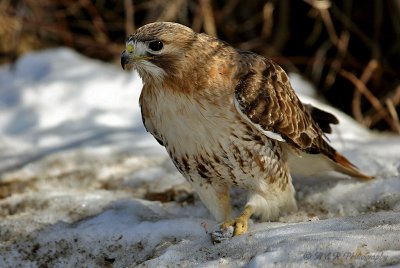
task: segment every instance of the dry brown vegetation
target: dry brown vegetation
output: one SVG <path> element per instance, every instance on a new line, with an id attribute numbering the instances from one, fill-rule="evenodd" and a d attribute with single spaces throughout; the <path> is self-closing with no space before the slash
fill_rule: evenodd
<path id="1" fill-rule="evenodd" d="M 72 0 L 1 0 L 0 5 L 0 48 L 1 62 L 12 62 L 23 53 L 34 50 L 61 45 L 72 47 L 85 55 L 107 61 L 117 60 L 124 46 L 125 37 L 141 25 L 155 21 L 175 21 L 191 27 L 196 31 L 203 32 L 216 36 L 239 48 L 253 51 L 272 58 L 288 70 L 298 71 L 309 78 L 332 104 L 353 115 L 356 120 L 371 128 L 386 129 L 400 133 L 400 127 L 398 113 L 400 109 L 400 0 L 365 1 L 349 0 L 345 1 L 311 0 L 298 1 L 280 0 L 259 1 L 253 0 L 242 1 L 236 0 L 122 0 L 118 1 Z"/>

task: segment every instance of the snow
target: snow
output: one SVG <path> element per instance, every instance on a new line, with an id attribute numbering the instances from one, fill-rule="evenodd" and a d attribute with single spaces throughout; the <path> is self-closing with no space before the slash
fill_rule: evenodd
<path id="1" fill-rule="evenodd" d="M 0 267 L 36 267 L 40 266 L 61 267 L 174 267 L 179 265 L 185 267 L 235 267 L 240 266 L 255 267 L 400 266 L 400 137 L 368 131 L 340 112 L 318 100 L 312 87 L 299 76 L 291 75 L 291 81 L 303 100 L 336 114 L 341 122 L 329 137 L 333 145 L 365 172 L 376 176 L 375 180 L 365 183 L 334 174 L 328 174 L 294 179 L 299 211 L 282 217 L 278 222 L 251 222 L 248 234 L 213 245 L 209 236 L 217 224 L 167 157 L 165 151 L 143 128 L 138 104 L 141 82 L 136 74 L 123 72 L 119 66 L 88 59 L 65 47 L 29 54 L 19 59 L 15 65 L 0 67 Z"/>

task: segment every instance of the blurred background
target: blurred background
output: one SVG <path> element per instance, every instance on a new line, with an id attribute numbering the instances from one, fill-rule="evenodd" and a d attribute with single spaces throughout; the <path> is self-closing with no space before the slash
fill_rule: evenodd
<path id="1" fill-rule="evenodd" d="M 66 46 L 71 47 L 80 53 L 90 57 L 117 64 L 127 35 L 146 23 L 157 21 L 174 21 L 188 26 L 199 32 L 203 32 L 220 38 L 240 49 L 253 51 L 276 61 L 287 71 L 300 73 L 313 83 L 321 96 L 334 106 L 349 114 L 362 124 L 369 128 L 400 133 L 400 127 L 398 114 L 400 110 L 400 0 L 365 1 L 355 0 L 330 1 L 326 0 L 305 0 L 301 1 L 275 0 L 264 1 L 258 0 L 122 0 L 118 1 L 92 0 L 0 0 L 0 64 L 13 63 L 23 54 L 33 51 L 53 47 Z"/>

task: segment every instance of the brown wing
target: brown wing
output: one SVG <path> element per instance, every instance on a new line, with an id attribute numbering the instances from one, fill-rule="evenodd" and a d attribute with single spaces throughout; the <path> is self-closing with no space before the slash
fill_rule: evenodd
<path id="1" fill-rule="evenodd" d="M 345 173 L 365 179 L 370 178 L 357 170 L 346 158 L 341 155 L 324 140 L 324 132 L 319 125 L 323 125 L 325 132 L 329 132 L 330 128 L 329 123 L 337 123 L 337 119 L 333 116 L 326 116 L 329 114 L 318 109 L 314 111 L 314 116 L 318 119 L 317 122 L 313 119 L 312 113 L 312 109 L 303 105 L 292 88 L 287 75 L 283 69 L 277 64 L 270 60 L 258 57 L 253 54 L 243 53 L 243 62 L 251 62 L 246 64 L 247 72 L 242 72 L 238 83 L 235 89 L 235 105 L 240 114 L 250 123 L 255 126 L 267 136 L 279 140 L 283 140 L 301 151 L 314 154 L 321 153 L 340 165 L 345 169 Z"/>
<path id="2" fill-rule="evenodd" d="M 235 88 L 235 96 L 237 107 L 243 116 L 263 130 L 278 134 L 287 142 L 297 148 L 310 153 L 317 153 L 321 152 L 320 144 L 324 142 L 322 137 L 323 133 L 296 95 L 290 84 L 288 77 L 281 67 L 269 60 L 264 60 L 264 64 L 260 64 L 242 76 L 240 81 Z"/>

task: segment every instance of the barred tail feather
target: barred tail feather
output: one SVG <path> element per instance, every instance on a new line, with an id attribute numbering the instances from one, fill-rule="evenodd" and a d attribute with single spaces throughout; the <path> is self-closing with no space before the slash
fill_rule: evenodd
<path id="1" fill-rule="evenodd" d="M 364 174 L 354 165 L 346 158 L 340 154 L 336 151 L 332 150 L 332 152 L 329 156 L 322 154 L 310 154 L 292 149 L 288 149 L 288 162 L 290 171 L 293 175 L 302 176 L 306 177 L 329 171 L 334 171 L 338 172 L 343 173 L 352 177 L 365 181 L 373 179 L 374 177 Z"/>
<path id="2" fill-rule="evenodd" d="M 345 157 L 337 152 L 335 152 L 335 153 L 332 157 L 333 162 L 334 160 L 335 165 L 334 170 L 346 174 L 361 180 L 370 180 L 374 178 L 375 177 L 371 176 L 365 174 L 358 170 L 358 168 L 353 164 Z"/>

